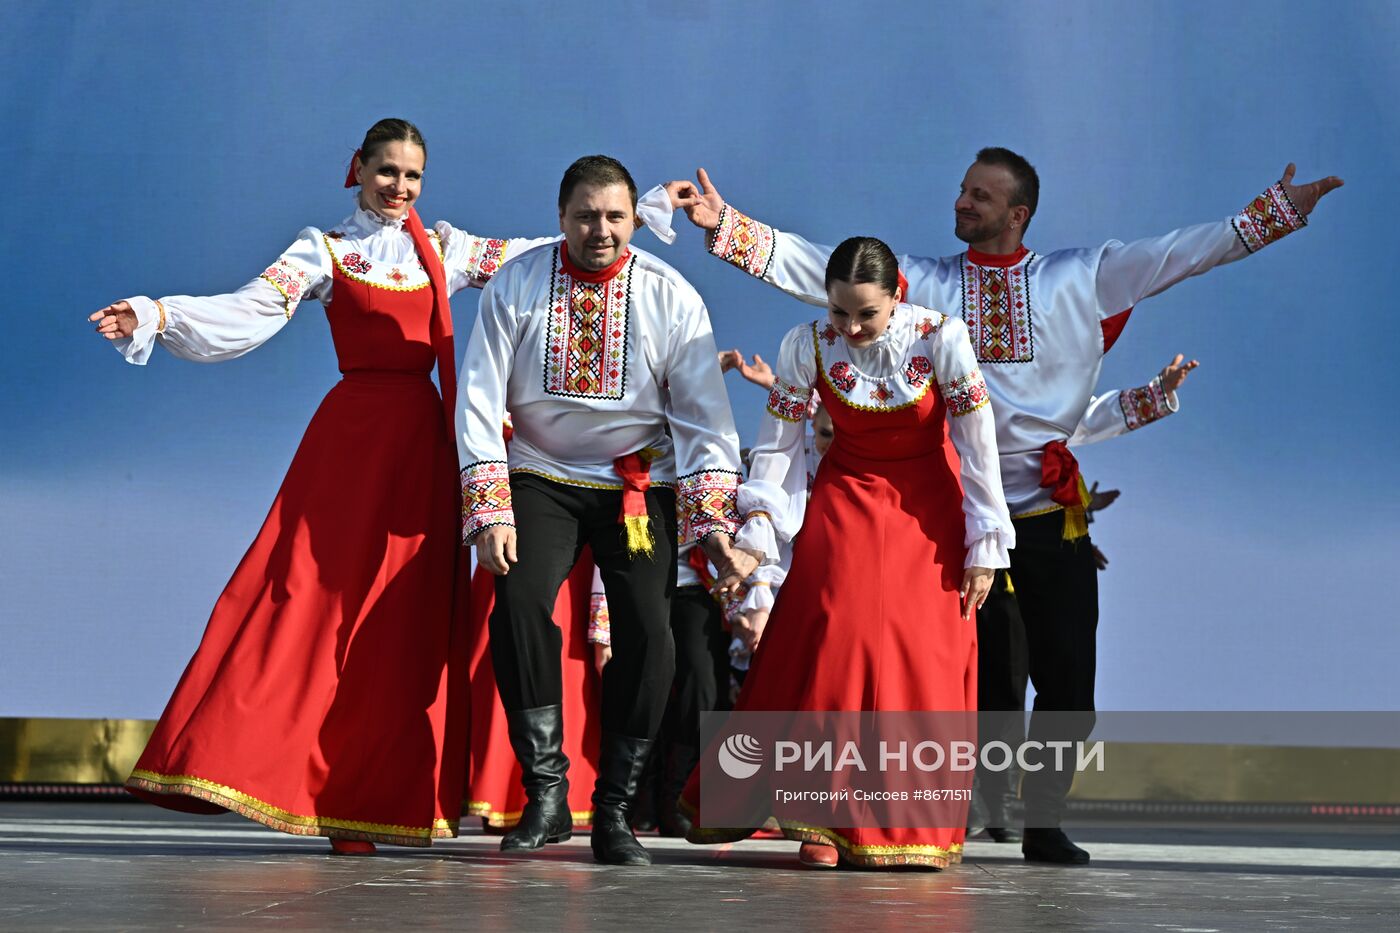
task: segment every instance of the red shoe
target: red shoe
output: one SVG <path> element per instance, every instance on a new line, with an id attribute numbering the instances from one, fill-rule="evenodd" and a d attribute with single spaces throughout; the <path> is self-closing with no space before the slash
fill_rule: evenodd
<path id="1" fill-rule="evenodd" d="M 376 853 L 376 847 L 372 842 L 337 838 L 332 838 L 330 842 L 332 853 L 337 855 L 356 856 L 370 855 Z"/>
<path id="2" fill-rule="evenodd" d="M 803 842 L 800 847 L 798 857 L 801 864 L 809 868 L 824 869 L 833 869 L 838 866 L 839 856 L 836 848 L 830 844 L 810 842 Z"/>

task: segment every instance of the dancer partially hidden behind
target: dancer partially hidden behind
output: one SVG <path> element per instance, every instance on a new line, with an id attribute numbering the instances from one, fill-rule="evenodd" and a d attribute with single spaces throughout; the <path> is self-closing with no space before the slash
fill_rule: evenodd
<path id="1" fill-rule="evenodd" d="M 817 385 L 836 434 L 818 472 L 793 551 L 790 576 L 777 597 L 735 711 L 975 711 L 976 629 L 971 616 L 988 591 L 995 569 L 1008 566 L 1015 535 L 1003 496 L 989 398 L 962 321 L 900 302 L 899 270 L 889 247 L 874 238 L 852 238 L 835 249 L 825 270 L 830 320 L 801 325 L 788 333 L 782 344 L 767 413 L 738 504 L 745 521 L 735 546 L 763 551 L 766 562 L 776 561 L 778 540 L 792 535 L 806 495 L 802 423 Z M 876 867 L 907 865 L 942 868 L 961 859 L 964 812 L 943 829 L 842 828 L 780 822 L 787 837 L 802 841 L 801 859 L 808 865 Z M 687 785 L 683 801 L 697 816 L 692 842 L 732 841 L 752 830 L 705 830 L 697 772 Z M 961 466 L 945 448 L 950 436 Z"/>
<path id="2" fill-rule="evenodd" d="M 178 358 L 201 361 L 231 360 L 261 345 L 288 323 L 304 296 L 324 302 L 343 378 L 327 395 L 310 424 L 260 532 L 216 604 L 207 629 L 126 786 L 136 796 L 172 809 L 206 813 L 228 810 L 290 834 L 328 836 L 336 853 L 373 852 L 375 841 L 425 847 L 432 838 L 457 834 L 465 751 L 465 658 L 466 553 L 459 548 L 457 461 L 450 428 L 456 393 L 449 292 L 487 280 L 507 255 L 534 243 L 475 237 L 444 223 L 426 232 L 413 206 L 420 193 L 427 149 L 417 128 L 404 120 L 386 119 L 369 128 L 345 184 L 360 186 L 354 213 L 329 231 L 307 228 L 261 275 L 231 295 L 127 299 L 89 317 L 130 363 L 145 364 L 157 342 Z M 442 397 L 429 377 L 436 363 Z"/>

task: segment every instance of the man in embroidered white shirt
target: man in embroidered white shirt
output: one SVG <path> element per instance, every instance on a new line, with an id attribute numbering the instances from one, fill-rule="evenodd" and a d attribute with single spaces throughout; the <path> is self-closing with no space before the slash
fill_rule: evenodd
<path id="1" fill-rule="evenodd" d="M 629 245 L 635 222 L 636 187 L 623 165 L 605 155 L 580 158 L 565 174 L 558 196 L 563 243 L 537 248 L 506 264 L 484 291 L 462 368 L 458 437 L 463 465 L 463 540 L 474 541 L 480 563 L 498 576 L 489 633 L 496 676 L 529 801 L 517 827 L 503 839 L 502 849 L 534 849 L 572 833 L 562 735 L 560 636 L 550 617 L 559 587 L 587 543 L 601 572 L 610 612 L 612 657 L 602 673 L 602 738 L 591 843 L 596 860 L 612 864 L 650 864 L 650 858 L 629 830 L 625 814 L 661 719 L 675 666 L 669 622 L 678 538 L 698 542 L 727 578 L 743 579 L 757 561 L 730 545 L 737 528 L 738 442 L 706 309 L 696 291 L 668 265 Z M 498 426 L 508 407 L 515 431 L 507 454 Z"/>
<path id="2" fill-rule="evenodd" d="M 1291 163 L 1281 179 L 1232 217 L 1125 244 L 1115 239 L 1097 247 L 1036 254 L 1021 242 L 1038 203 L 1039 179 L 1028 161 L 1008 149 L 983 148 L 965 175 L 954 209 L 955 235 L 969 246 L 965 252 L 941 259 L 899 256 L 908 284 L 905 300 L 964 318 L 992 399 L 1003 484 L 1018 535 L 1011 568 L 1026 629 L 1036 711 L 1060 711 L 1060 721 L 1032 720 L 1032 740 L 1086 739 L 1093 725 L 1098 580 L 1083 515 L 1088 495 L 1067 445 L 1088 407 L 1106 351 L 1115 343 L 1136 303 L 1185 279 L 1255 252 L 1302 226 L 1320 198 L 1343 184 L 1334 176 L 1295 186 Z M 727 204 L 701 168 L 698 182 L 670 182 L 673 207 L 683 207 L 694 224 L 708 231 L 711 253 L 808 303 L 824 305 L 823 271 L 831 250 L 753 219 Z M 1083 865 L 1090 857 L 1058 828 L 1073 774 L 1048 768 L 1028 774 L 1021 790 L 1027 809 L 1023 853 L 1028 860 Z M 1121 395 L 1120 403 L 1125 429 L 1159 416 L 1167 405 L 1163 394 L 1148 387 Z M 1067 711 L 1084 712 L 1065 724 Z"/>

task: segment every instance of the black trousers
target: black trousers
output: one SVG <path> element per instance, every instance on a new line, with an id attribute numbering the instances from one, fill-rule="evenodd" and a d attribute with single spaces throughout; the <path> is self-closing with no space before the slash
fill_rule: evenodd
<path id="1" fill-rule="evenodd" d="M 1002 741 L 1015 750 L 1025 738 L 1024 712 L 1028 675 L 1028 651 L 1025 630 L 1016 596 L 1009 585 L 1007 571 L 998 571 L 987 599 L 977 613 L 978 657 L 978 710 L 986 712 L 1000 712 L 1004 715 L 982 717 L 979 734 L 983 742 Z M 979 765 L 976 775 L 976 790 L 988 810 L 988 825 L 1002 827 L 1009 824 L 1009 807 L 1016 794 L 1018 771 L 1013 767 L 996 770 L 987 769 Z"/>
<path id="2" fill-rule="evenodd" d="M 1086 740 L 1094 726 L 1094 691 L 1098 613 L 1098 578 L 1089 537 L 1070 542 L 1062 540 L 1063 514 L 1058 511 L 1014 521 L 1018 543 L 1011 553 L 1011 573 L 1026 640 L 1029 676 L 1036 693 L 1028 739 L 1036 742 Z M 1055 770 L 1051 754 L 1042 757 L 1042 770 L 1027 770 L 1022 785 L 1027 827 L 1058 826 L 1073 777 L 1071 751 L 1069 768 Z M 1066 711 L 1076 711 L 1081 715 L 1066 715 Z"/>
<path id="3" fill-rule="evenodd" d="M 674 673 L 674 649 L 669 622 L 672 594 L 676 586 L 676 495 L 668 488 L 653 487 L 645 494 L 655 543 L 655 557 L 628 557 L 620 517 L 622 491 L 574 487 L 518 472 L 510 477 L 517 534 L 518 563 L 496 581 L 496 603 L 490 619 L 490 646 L 502 704 L 507 712 L 562 704 L 562 635 L 551 617 L 558 591 L 587 543 L 601 572 L 609 607 L 613 656 L 602 674 L 601 722 L 603 730 L 635 738 L 653 739 L 660 725 Z"/>
<path id="4" fill-rule="evenodd" d="M 698 750 L 700 740 L 700 724 L 702 714 L 727 707 L 729 659 L 728 652 L 729 637 L 723 630 L 718 603 L 700 585 L 679 587 L 673 600 L 670 622 L 676 649 L 676 674 L 668 712 L 668 740 L 672 744 Z"/>

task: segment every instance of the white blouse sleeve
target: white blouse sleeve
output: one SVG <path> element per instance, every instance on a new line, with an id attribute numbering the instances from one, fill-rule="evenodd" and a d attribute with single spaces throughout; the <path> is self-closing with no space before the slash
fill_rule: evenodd
<path id="1" fill-rule="evenodd" d="M 521 238 L 504 239 L 479 237 L 456 228 L 443 220 L 433 225 L 442 245 L 444 268 L 448 278 L 448 290 L 454 293 L 468 287 L 482 288 L 507 260 L 514 258 L 539 245 L 558 242 L 563 237 Z"/>
<path id="2" fill-rule="evenodd" d="M 1015 546 L 1015 535 L 1002 487 L 992 408 L 986 384 L 976 362 L 964 322 L 956 318 L 946 318 L 934 337 L 933 362 L 940 390 L 947 404 L 950 436 L 959 455 L 968 552 L 964 567 L 1004 568 L 1009 566 L 1009 549 Z"/>
<path id="3" fill-rule="evenodd" d="M 1177 394 L 1165 391 L 1159 375 L 1146 385 L 1138 388 L 1112 391 L 1092 398 L 1083 418 L 1067 444 L 1072 447 L 1079 447 L 1116 437 L 1166 417 L 1180 409 Z"/>
<path id="4" fill-rule="evenodd" d="M 157 341 L 176 357 L 197 362 L 217 362 L 239 357 L 266 342 L 288 322 L 302 298 L 320 291 L 330 280 L 330 260 L 318 230 L 307 227 L 284 253 L 260 275 L 233 293 L 214 296 L 169 296 L 156 300 L 141 295 L 129 299 L 139 323 L 132 337 L 112 342 L 128 362 L 145 365 Z"/>
<path id="5" fill-rule="evenodd" d="M 507 386 L 512 373 L 516 343 L 516 322 L 511 297 L 500 279 L 485 287 L 460 369 L 456 426 L 462 490 L 462 541 L 467 544 L 482 530 L 495 525 L 514 526 L 507 454 L 502 427 L 506 419 Z"/>
<path id="6" fill-rule="evenodd" d="M 815 347 L 811 323 L 794 328 L 784 337 L 774 371 L 776 378 L 751 456 L 748 479 L 739 487 L 738 504 L 744 523 L 734 544 L 762 554 L 765 566 L 781 561 L 780 541 L 790 541 L 802 525 L 807 499 L 807 469 L 804 436 L 807 409 L 816 375 Z"/>

